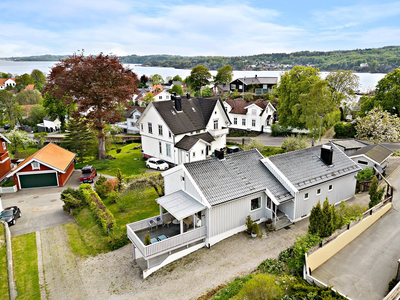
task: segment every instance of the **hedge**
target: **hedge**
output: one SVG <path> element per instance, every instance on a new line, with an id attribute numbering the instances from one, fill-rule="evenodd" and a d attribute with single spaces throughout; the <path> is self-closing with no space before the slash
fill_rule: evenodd
<path id="1" fill-rule="evenodd" d="M 109 234 L 109 232 L 116 227 L 116 223 L 115 219 L 113 215 L 107 208 L 104 204 L 101 199 L 98 195 L 92 188 L 90 184 L 81 184 L 79 188 L 84 200 L 88 205 L 90 209 L 101 225 L 105 234 Z"/>

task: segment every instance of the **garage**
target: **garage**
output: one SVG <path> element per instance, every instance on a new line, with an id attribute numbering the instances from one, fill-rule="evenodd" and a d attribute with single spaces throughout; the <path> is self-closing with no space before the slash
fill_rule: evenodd
<path id="1" fill-rule="evenodd" d="M 23 175 L 19 174 L 20 183 L 22 188 L 44 187 L 49 186 L 58 186 L 57 182 L 56 173 L 47 173 L 43 174 L 25 175 Z"/>

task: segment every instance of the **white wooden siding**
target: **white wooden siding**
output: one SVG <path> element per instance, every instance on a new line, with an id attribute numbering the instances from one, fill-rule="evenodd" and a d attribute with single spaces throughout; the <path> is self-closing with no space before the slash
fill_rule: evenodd
<path id="1" fill-rule="evenodd" d="M 289 201 L 279 205 L 278 208 L 278 209 L 289 217 L 289 219 L 294 220 L 294 207 L 295 205 L 293 201 Z"/>
<path id="2" fill-rule="evenodd" d="M 181 170 L 174 172 L 165 176 L 164 178 L 165 194 L 166 195 L 168 195 L 177 191 L 180 190 L 184 189 L 184 181 L 181 180 L 182 175 L 183 177 L 184 172 Z"/>

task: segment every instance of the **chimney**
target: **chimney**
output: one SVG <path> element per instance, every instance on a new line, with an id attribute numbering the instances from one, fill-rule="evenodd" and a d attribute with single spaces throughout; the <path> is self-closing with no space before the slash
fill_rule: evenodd
<path id="1" fill-rule="evenodd" d="M 322 145 L 321 150 L 321 158 L 324 163 L 329 166 L 332 165 L 333 155 L 333 150 L 331 146 L 327 145 Z"/>
<path id="2" fill-rule="evenodd" d="M 181 97 L 180 95 L 176 95 L 176 93 L 174 93 L 175 95 L 174 94 L 172 98 L 175 102 L 175 108 L 177 112 L 181 112 L 182 110 L 182 106 Z"/>
<path id="3" fill-rule="evenodd" d="M 219 160 L 223 160 L 224 158 L 224 151 L 215 150 L 214 153 L 215 157 L 219 159 Z"/>
<path id="4" fill-rule="evenodd" d="M 187 93 L 186 95 L 187 99 L 188 99 L 192 98 L 190 97 L 190 93 Z"/>

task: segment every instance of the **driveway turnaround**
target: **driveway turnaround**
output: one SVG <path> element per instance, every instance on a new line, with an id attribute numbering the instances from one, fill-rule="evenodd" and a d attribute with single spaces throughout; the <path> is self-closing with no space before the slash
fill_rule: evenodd
<path id="1" fill-rule="evenodd" d="M 400 257 L 399 251 L 400 247 L 400 214 L 399 210 L 400 197 L 398 193 L 400 190 L 400 169 L 397 169 L 388 179 L 395 188 L 393 203 L 393 208 L 374 224 L 345 248 L 312 273 L 313 276 L 328 285 L 333 287 L 342 293 L 354 300 L 360 299 L 367 300 L 383 299 L 386 294 L 389 281 L 396 275 L 397 262 Z"/>

